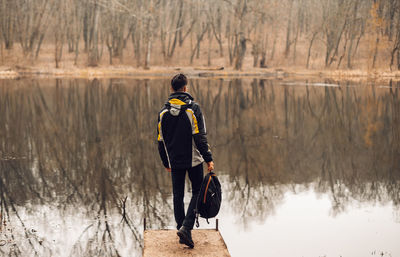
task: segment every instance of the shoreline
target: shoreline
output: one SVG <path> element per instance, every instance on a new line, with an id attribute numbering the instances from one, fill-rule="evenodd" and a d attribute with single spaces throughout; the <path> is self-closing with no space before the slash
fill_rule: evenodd
<path id="1" fill-rule="evenodd" d="M 0 67 L 0 79 L 41 78 L 80 78 L 84 79 L 107 78 L 128 78 L 151 79 L 170 77 L 179 72 L 184 73 L 193 78 L 221 79 L 226 78 L 250 78 L 293 79 L 326 79 L 337 80 L 360 81 L 380 81 L 378 82 L 400 81 L 400 71 L 374 70 L 369 71 L 363 70 L 311 70 L 291 68 L 255 68 L 238 71 L 230 68 L 218 67 L 159 67 L 155 66 L 148 69 L 135 68 L 131 66 L 85 67 L 87 68 L 63 68 L 59 69 L 44 67 L 21 67 L 17 66 L 13 68 L 9 67 Z"/>

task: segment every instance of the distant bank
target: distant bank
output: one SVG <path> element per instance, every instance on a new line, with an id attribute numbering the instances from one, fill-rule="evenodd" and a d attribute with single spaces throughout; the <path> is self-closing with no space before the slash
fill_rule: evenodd
<path id="1" fill-rule="evenodd" d="M 117 66 L 81 68 L 72 68 L 60 69 L 44 67 L 45 68 L 35 67 L 26 67 L 17 66 L 13 67 L 0 67 L 0 79 L 13 79 L 26 77 L 45 78 L 86 78 L 86 79 L 119 77 L 126 78 L 136 78 L 151 79 L 168 77 L 181 71 L 191 77 L 198 78 L 241 78 L 245 77 L 254 78 L 278 78 L 283 79 L 287 78 L 322 79 L 360 81 L 366 80 L 383 81 L 400 81 L 400 71 L 378 70 L 316 70 L 289 68 L 259 68 L 245 69 L 238 71 L 231 68 L 219 67 L 163 67 L 159 66 L 146 69 L 135 68 L 130 66 Z"/>

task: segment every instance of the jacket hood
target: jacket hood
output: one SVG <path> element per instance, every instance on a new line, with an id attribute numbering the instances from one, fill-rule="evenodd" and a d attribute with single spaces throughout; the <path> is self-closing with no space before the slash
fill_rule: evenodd
<path id="1" fill-rule="evenodd" d="M 173 116 L 178 116 L 181 110 L 185 110 L 191 106 L 193 102 L 193 98 L 189 93 L 185 92 L 175 92 L 170 95 L 170 96 L 168 100 L 165 104 L 166 107 Z"/>

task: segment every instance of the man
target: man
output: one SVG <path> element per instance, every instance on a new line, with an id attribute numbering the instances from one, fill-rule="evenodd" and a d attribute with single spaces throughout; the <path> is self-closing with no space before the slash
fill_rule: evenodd
<path id="1" fill-rule="evenodd" d="M 195 220 L 195 214 L 194 212 L 203 177 L 203 161 L 207 163 L 209 172 L 214 169 L 214 165 L 211 152 L 207 143 L 205 122 L 199 106 L 187 91 L 187 79 L 185 75 L 181 74 L 176 74 L 171 81 L 171 87 L 172 93 L 165 105 L 161 110 L 158 117 L 158 147 L 160 156 L 167 171 L 171 172 L 173 191 L 173 195 L 174 215 L 178 230 L 177 234 L 180 238 L 179 242 L 193 248 L 194 244 L 191 235 Z M 192 197 L 185 216 L 184 205 L 184 190 L 186 171 L 192 184 Z"/>

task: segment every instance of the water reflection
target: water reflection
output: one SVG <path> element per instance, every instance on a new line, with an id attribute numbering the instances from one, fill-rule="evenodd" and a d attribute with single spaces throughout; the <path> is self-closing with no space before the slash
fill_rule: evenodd
<path id="1" fill-rule="evenodd" d="M 156 148 L 155 127 L 157 113 L 168 95 L 169 80 L 28 80 L 0 80 L 0 197 L 1 201 L 0 254 L 15 256 L 126 256 L 133 253 L 140 255 L 142 244 L 142 220 L 147 217 L 148 227 L 161 228 L 173 225 L 169 175 L 162 169 Z M 193 80 L 189 89 L 201 105 L 207 121 L 207 127 L 219 174 L 223 175 L 226 189 L 225 202 L 244 223 L 253 219 L 262 221 L 277 208 L 288 190 L 294 193 L 310 189 L 330 196 L 334 215 L 351 208 L 354 202 L 393 203 L 398 212 L 400 204 L 400 115 L 399 84 L 391 83 L 384 88 L 343 83 L 338 87 L 317 87 L 306 81 L 242 80 Z M 61 223 L 69 223 L 74 232 L 60 231 L 68 240 L 55 240 L 54 232 Z M 39 231 L 33 219 L 43 214 L 50 222 L 40 227 L 49 232 Z"/>

